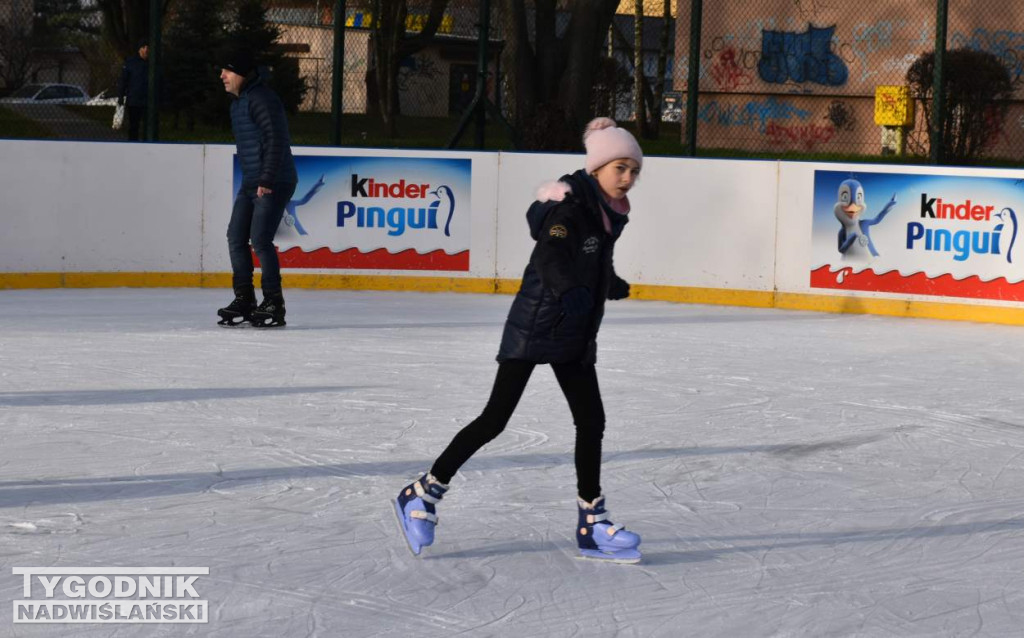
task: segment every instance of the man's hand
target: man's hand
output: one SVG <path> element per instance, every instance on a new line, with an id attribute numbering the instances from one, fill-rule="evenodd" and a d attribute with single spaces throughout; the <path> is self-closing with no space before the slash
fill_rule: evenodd
<path id="1" fill-rule="evenodd" d="M 272 194 L 272 189 L 261 186 L 257 187 L 257 197 L 261 198 L 265 195 Z"/>

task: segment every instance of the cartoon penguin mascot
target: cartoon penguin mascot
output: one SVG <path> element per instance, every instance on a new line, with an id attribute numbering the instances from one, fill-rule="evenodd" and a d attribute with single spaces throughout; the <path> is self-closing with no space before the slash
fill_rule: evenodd
<path id="1" fill-rule="evenodd" d="M 279 228 L 278 233 L 280 233 L 287 228 L 293 228 L 297 231 L 299 235 L 308 235 L 308 233 L 302 225 L 297 216 L 296 208 L 307 204 L 322 188 L 325 184 L 324 175 L 321 175 L 319 179 L 309 191 L 300 200 L 290 200 L 286 205 L 286 211 L 282 218 L 282 224 Z"/>
<path id="2" fill-rule="evenodd" d="M 438 199 L 430 204 L 430 228 L 437 228 L 438 218 L 439 212 L 442 219 L 446 216 L 444 228 L 444 235 L 450 237 L 450 226 L 455 208 L 455 197 L 453 192 L 447 185 L 441 185 L 436 189 L 428 193 Z"/>
<path id="3" fill-rule="evenodd" d="M 879 255 L 870 237 L 870 227 L 881 222 L 896 204 L 895 193 L 880 213 L 872 219 L 863 219 L 862 214 L 866 207 L 864 188 L 857 179 L 847 179 L 841 183 L 838 192 L 838 200 L 834 207 L 834 215 L 842 226 L 838 233 L 838 249 L 845 261 L 868 261 Z"/>

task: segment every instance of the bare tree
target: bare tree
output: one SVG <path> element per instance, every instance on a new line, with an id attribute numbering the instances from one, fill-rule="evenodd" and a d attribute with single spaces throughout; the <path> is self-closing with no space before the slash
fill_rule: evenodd
<path id="1" fill-rule="evenodd" d="M 136 46 L 140 40 L 149 36 L 150 18 L 150 0 L 96 0 L 96 4 L 103 16 L 103 32 L 105 37 L 114 49 L 118 51 L 122 56 L 127 56 L 135 52 Z M 160 0 L 161 10 L 165 16 L 173 0 Z"/>
<path id="2" fill-rule="evenodd" d="M 671 0 L 663 0 L 662 25 L 657 66 L 657 74 L 654 85 L 654 92 L 651 111 L 650 128 L 651 138 L 657 138 L 660 133 L 662 114 L 662 106 L 665 90 L 665 78 L 669 53 L 669 35 L 674 32 L 671 28 L 672 23 L 671 16 Z"/>
<path id="3" fill-rule="evenodd" d="M 642 9 L 634 24 L 633 38 L 629 39 L 617 29 L 613 28 L 612 33 L 617 46 L 623 49 L 627 56 L 633 58 L 633 86 L 639 88 L 633 92 L 634 104 L 634 112 L 643 115 L 637 117 L 636 122 L 638 133 L 646 139 L 655 139 L 659 136 L 662 105 L 665 89 L 665 76 L 669 53 L 669 38 L 673 30 L 673 21 L 671 17 L 671 0 L 664 0 L 657 66 L 657 76 L 649 80 L 642 70 L 643 63 L 642 50 L 642 28 L 638 28 L 636 24 L 643 21 Z"/>
<path id="4" fill-rule="evenodd" d="M 635 0 L 634 5 L 634 110 L 637 135 L 646 137 L 647 127 L 647 120 L 644 96 L 645 78 L 644 69 L 643 44 L 644 0 Z"/>
<path id="5" fill-rule="evenodd" d="M 506 35 L 506 55 L 513 73 L 509 87 L 514 105 L 513 118 L 516 130 L 523 132 L 520 143 L 523 148 L 539 150 L 573 150 L 579 148 L 580 131 L 593 114 L 592 92 L 595 77 L 601 58 L 601 48 L 618 4 L 618 0 L 575 0 L 567 3 L 568 25 L 563 35 L 559 38 L 557 26 L 558 13 L 556 0 L 536 0 L 532 3 L 534 28 L 531 34 L 527 4 L 521 0 L 505 0 L 504 7 L 508 28 Z"/>
<path id="6" fill-rule="evenodd" d="M 430 45 L 433 41 L 442 21 L 449 0 L 431 0 L 427 19 L 418 33 L 411 35 L 407 33 L 408 0 L 374 0 L 373 21 L 373 44 L 374 66 L 372 80 L 376 86 L 369 92 L 376 95 L 377 108 L 383 120 L 386 136 L 391 139 L 397 135 L 397 125 L 396 118 L 400 111 L 399 104 L 398 78 L 400 61 Z"/>
<path id="7" fill-rule="evenodd" d="M 33 50 L 31 33 L 6 25 L 0 25 L 0 77 L 6 87 L 17 88 L 25 84 L 36 70 L 38 66 L 32 55 Z"/>
<path id="8" fill-rule="evenodd" d="M 36 69 L 36 63 L 32 55 L 34 46 L 32 27 L 33 23 L 32 6 L 28 1 L 0 8 L 0 78 L 8 88 L 15 89 L 26 83 Z"/>

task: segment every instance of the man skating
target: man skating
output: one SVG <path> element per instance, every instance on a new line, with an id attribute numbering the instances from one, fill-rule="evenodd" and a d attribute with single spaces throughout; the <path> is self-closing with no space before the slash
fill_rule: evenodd
<path id="1" fill-rule="evenodd" d="M 285 310 L 278 257 L 273 240 L 285 209 L 293 194 L 298 180 L 291 149 L 287 118 L 281 100 L 264 82 L 257 69 L 253 55 L 244 49 L 229 53 L 222 63 L 220 76 L 226 91 L 234 97 L 230 110 L 233 132 L 236 139 L 237 156 L 242 172 L 242 184 L 236 196 L 227 232 L 228 244 L 233 273 L 234 302 L 218 311 L 222 325 L 237 325 L 248 320 L 254 327 L 276 327 L 285 325 Z M 252 252 L 256 253 L 261 265 L 263 300 L 257 307 L 253 279 L 254 266 Z"/>

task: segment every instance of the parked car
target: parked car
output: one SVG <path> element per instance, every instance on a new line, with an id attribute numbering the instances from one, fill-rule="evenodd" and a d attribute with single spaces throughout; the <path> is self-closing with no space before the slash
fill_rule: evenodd
<path id="1" fill-rule="evenodd" d="M 31 84 L 22 86 L 6 98 L 0 99 L 0 103 L 7 104 L 85 104 L 89 98 L 82 86 L 67 84 L 51 84 Z"/>
<path id="2" fill-rule="evenodd" d="M 116 106 L 118 99 L 117 91 L 114 89 L 106 89 L 87 101 L 86 104 L 92 106 Z"/>

